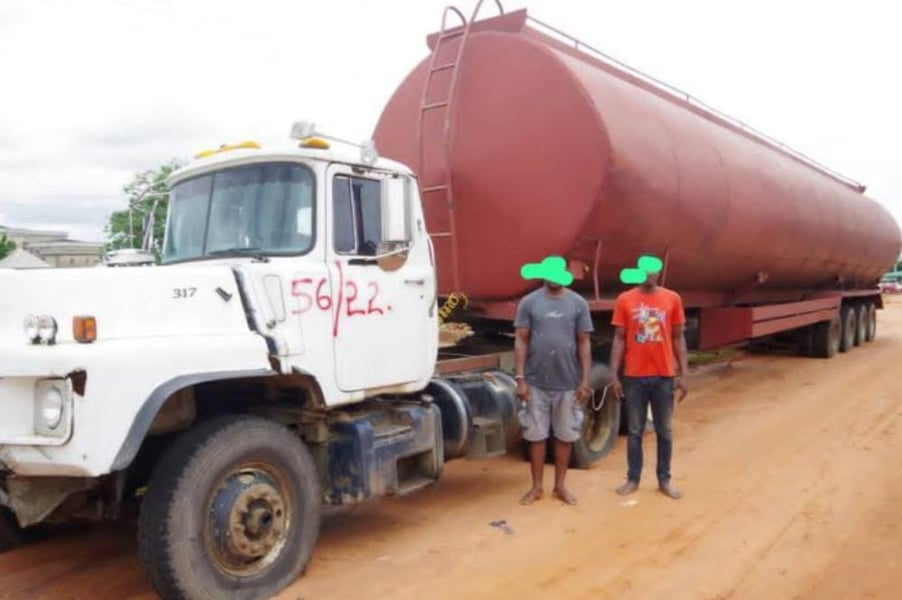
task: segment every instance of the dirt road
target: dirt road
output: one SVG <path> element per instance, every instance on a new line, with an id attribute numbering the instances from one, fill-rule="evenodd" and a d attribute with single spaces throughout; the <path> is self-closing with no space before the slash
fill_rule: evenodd
<path id="1" fill-rule="evenodd" d="M 879 313 L 878 340 L 828 361 L 774 355 L 745 357 L 729 365 L 712 365 L 693 374 L 691 396 L 677 409 L 674 478 L 686 495 L 680 502 L 670 500 L 655 492 L 653 470 L 654 436 L 646 437 L 646 472 L 634 505 L 613 493 L 625 470 L 624 442 L 598 467 L 569 476 L 580 505 L 571 508 L 548 498 L 526 508 L 516 502 L 527 486 L 527 466 L 513 458 L 476 463 L 451 462 L 437 488 L 410 497 L 380 501 L 328 517 L 308 573 L 279 597 L 284 599 L 397 598 L 664 598 L 896 598 L 902 585 L 902 301 L 893 299 L 890 308 Z M 135 554 L 134 529 L 92 529 L 61 534 L 0 557 L 0 596 L 18 598 L 152 598 Z M 488 525 L 503 518 L 514 533 Z"/>

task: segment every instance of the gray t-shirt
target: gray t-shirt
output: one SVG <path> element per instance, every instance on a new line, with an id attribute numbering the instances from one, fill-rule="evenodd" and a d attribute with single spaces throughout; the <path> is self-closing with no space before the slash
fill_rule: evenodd
<path id="1" fill-rule="evenodd" d="M 588 304 L 580 295 L 568 289 L 560 296 L 549 296 L 544 286 L 521 299 L 514 323 L 515 328 L 528 328 L 530 333 L 525 376 L 527 384 L 543 389 L 563 391 L 576 389 L 580 384 L 581 372 L 576 339 L 577 333 L 594 331 Z"/>

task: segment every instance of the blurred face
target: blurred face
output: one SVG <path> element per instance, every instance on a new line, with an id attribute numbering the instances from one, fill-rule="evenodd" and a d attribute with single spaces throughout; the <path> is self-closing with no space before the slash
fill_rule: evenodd
<path id="1" fill-rule="evenodd" d="M 545 281 L 545 287 L 549 290 L 555 292 L 559 291 L 562 287 L 561 285 L 549 281 Z"/>
<path id="2" fill-rule="evenodd" d="M 659 272 L 655 273 L 648 272 L 647 274 L 645 283 L 642 284 L 643 287 L 648 288 L 653 288 L 658 285 L 660 274 Z"/>

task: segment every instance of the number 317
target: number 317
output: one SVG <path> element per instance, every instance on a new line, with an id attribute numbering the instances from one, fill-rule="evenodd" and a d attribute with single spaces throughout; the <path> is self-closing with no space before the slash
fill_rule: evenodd
<path id="1" fill-rule="evenodd" d="M 194 296 L 196 292 L 196 287 L 191 287 L 189 288 L 174 288 L 173 291 L 172 299 L 185 299 L 190 298 Z"/>

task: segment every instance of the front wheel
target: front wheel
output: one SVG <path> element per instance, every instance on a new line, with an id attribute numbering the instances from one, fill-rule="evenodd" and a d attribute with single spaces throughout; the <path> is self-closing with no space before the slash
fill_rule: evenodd
<path id="1" fill-rule="evenodd" d="M 606 395 L 604 390 L 611 380 L 611 373 L 606 365 L 596 363 L 590 372 L 589 385 L 593 390 L 593 397 L 588 400 L 584 408 L 585 419 L 581 437 L 573 445 L 571 460 L 571 467 L 583 469 L 587 468 L 608 454 L 613 448 L 617 440 L 620 426 L 620 400 L 609 390 Z"/>
<path id="2" fill-rule="evenodd" d="M 164 598 L 264 598 L 272 596 L 296 579 L 307 565 L 319 532 L 321 494 L 317 472 L 306 446 L 288 428 L 267 419 L 249 416 L 230 416 L 209 420 L 184 433 L 169 449 L 157 465 L 147 487 L 139 520 L 139 551 L 153 587 Z"/>

